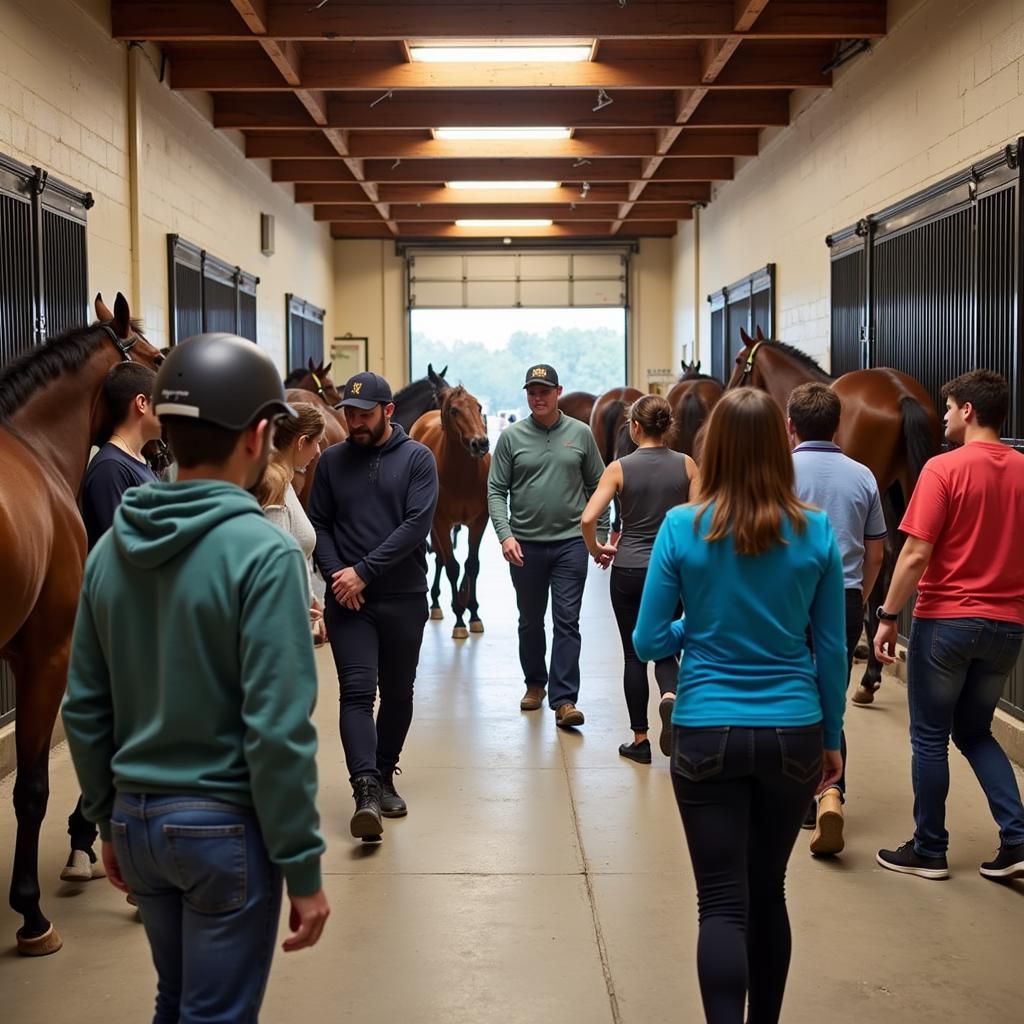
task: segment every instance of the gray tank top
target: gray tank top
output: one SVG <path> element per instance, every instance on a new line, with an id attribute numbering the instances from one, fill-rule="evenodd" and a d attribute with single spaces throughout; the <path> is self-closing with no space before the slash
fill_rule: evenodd
<path id="1" fill-rule="evenodd" d="M 623 482 L 620 500 L 622 511 L 623 528 L 614 565 L 623 568 L 647 568 L 656 535 L 666 514 L 672 508 L 689 500 L 689 485 L 685 456 L 666 447 L 641 448 L 619 460 L 623 476 Z"/>

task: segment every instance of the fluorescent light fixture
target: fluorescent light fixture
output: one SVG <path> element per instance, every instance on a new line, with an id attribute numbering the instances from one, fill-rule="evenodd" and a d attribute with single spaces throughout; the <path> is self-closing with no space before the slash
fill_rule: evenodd
<path id="1" fill-rule="evenodd" d="M 509 180 L 501 181 L 484 181 L 462 180 L 446 182 L 447 187 L 452 189 L 473 190 L 517 190 L 528 189 L 547 190 L 556 188 L 560 185 L 557 181 L 533 180 L 513 181 Z"/>
<path id="2" fill-rule="evenodd" d="M 456 226 L 463 228 L 540 228 L 551 227 L 553 222 L 551 219 L 516 219 L 512 218 L 486 219 L 471 218 L 455 220 Z"/>
<path id="3" fill-rule="evenodd" d="M 571 129 L 562 127 L 533 127 L 454 128 L 447 127 L 435 129 L 436 139 L 457 141 L 480 140 L 562 140 L 571 138 Z"/>
<path id="4" fill-rule="evenodd" d="M 426 46 L 410 46 L 410 58 L 415 61 L 446 63 L 451 62 L 490 63 L 509 62 L 520 63 L 555 62 L 582 62 L 590 59 L 592 45 L 553 45 Z"/>

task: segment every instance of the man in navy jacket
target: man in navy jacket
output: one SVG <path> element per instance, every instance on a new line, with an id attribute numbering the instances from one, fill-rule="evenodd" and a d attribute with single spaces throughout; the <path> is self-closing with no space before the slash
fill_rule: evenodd
<path id="1" fill-rule="evenodd" d="M 375 373 L 360 373 L 346 383 L 342 404 L 349 427 L 349 439 L 326 450 L 320 458 L 307 510 L 318 535 L 314 558 L 330 587 L 325 605 L 325 622 L 340 682 L 340 732 L 356 804 L 350 830 L 356 838 L 375 840 L 382 834 L 382 817 L 404 817 L 408 808 L 394 787 L 393 777 L 412 718 L 413 690 L 424 626 L 428 618 L 426 547 L 438 494 L 438 476 L 432 453 L 392 421 L 394 406 L 389 382 Z M 379 685 L 380 706 L 375 724 L 372 710 Z"/>

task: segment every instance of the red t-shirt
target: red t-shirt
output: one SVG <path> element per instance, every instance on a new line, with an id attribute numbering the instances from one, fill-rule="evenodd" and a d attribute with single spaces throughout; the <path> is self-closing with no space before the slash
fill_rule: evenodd
<path id="1" fill-rule="evenodd" d="M 999 442 L 971 442 L 954 451 L 934 457 L 925 465 L 899 529 L 934 545 L 932 557 L 920 583 L 914 617 L 929 619 L 978 617 L 1024 624 L 1024 456 Z"/>

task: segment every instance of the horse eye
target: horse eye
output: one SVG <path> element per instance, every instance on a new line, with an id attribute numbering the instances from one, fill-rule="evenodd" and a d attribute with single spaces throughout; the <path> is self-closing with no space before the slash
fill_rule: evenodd
<path id="1" fill-rule="evenodd" d="M 456 408 L 451 410 L 452 415 L 454 416 L 458 416 L 460 411 Z"/>

